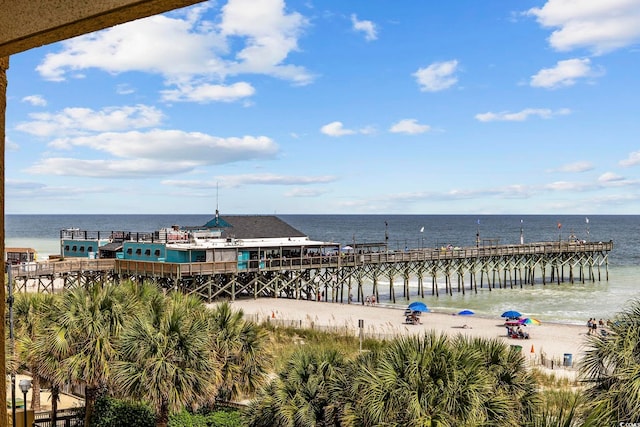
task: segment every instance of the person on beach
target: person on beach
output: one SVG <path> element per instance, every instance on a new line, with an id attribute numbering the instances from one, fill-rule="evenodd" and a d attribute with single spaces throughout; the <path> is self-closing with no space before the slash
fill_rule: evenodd
<path id="1" fill-rule="evenodd" d="M 588 333 L 586 334 L 591 335 L 592 333 L 592 326 L 593 320 L 594 319 L 590 318 L 587 323 Z"/>

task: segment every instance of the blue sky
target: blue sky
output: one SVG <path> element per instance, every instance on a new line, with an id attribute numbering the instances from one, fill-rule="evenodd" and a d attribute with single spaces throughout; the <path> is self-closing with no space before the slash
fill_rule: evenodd
<path id="1" fill-rule="evenodd" d="M 389 213 L 394 214 L 640 214 L 640 0 L 454 1 L 349 1 L 213 0 L 15 55 L 9 58 L 6 129 L 6 213 L 212 213 L 218 204 L 222 214 L 324 213 L 331 214 Z"/>

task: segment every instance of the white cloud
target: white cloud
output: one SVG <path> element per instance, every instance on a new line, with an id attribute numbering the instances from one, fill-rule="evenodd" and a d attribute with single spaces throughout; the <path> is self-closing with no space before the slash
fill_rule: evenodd
<path id="1" fill-rule="evenodd" d="M 596 54 L 605 53 L 623 47 L 628 46 L 640 41 L 640 3 L 636 0 L 608 0 L 604 1 L 596 0 L 549 0 L 540 8 L 533 8 L 527 11 L 528 15 L 535 16 L 542 27 L 555 28 L 549 39 L 550 44 L 555 50 L 566 51 L 579 48 L 588 48 Z"/>
<path id="2" fill-rule="evenodd" d="M 296 84 L 308 84 L 313 78 L 303 67 L 284 63 L 290 54 L 298 49 L 298 39 L 308 22 L 304 17 L 296 13 L 287 14 L 283 0 L 230 0 L 213 20 L 202 19 L 205 12 L 213 7 L 209 4 L 191 8 L 184 14 L 159 15 L 131 22 L 61 42 L 61 51 L 48 54 L 37 69 L 45 79 L 57 81 L 64 80 L 68 74 L 90 68 L 96 68 L 114 74 L 132 71 L 137 71 L 162 75 L 168 85 L 182 84 L 198 86 L 205 82 L 221 83 L 227 76 L 244 73 L 263 74 L 291 81 Z"/>
<path id="3" fill-rule="evenodd" d="M 183 101 L 203 103 L 207 103 L 213 101 L 231 102 L 254 95 L 255 89 L 253 86 L 245 82 L 239 82 L 231 85 L 222 85 L 204 84 L 197 86 L 193 86 L 189 84 L 185 85 L 178 85 L 177 89 L 161 91 L 162 97 L 164 101 Z"/>
<path id="4" fill-rule="evenodd" d="M 157 129 L 146 132 L 132 131 L 119 133 L 113 132 L 70 138 L 61 138 L 51 141 L 50 147 L 60 149 L 69 149 L 73 147 L 83 147 L 110 154 L 117 157 L 165 161 L 178 163 L 183 162 L 200 165 L 213 165 L 253 159 L 262 159 L 271 158 L 277 153 L 278 147 L 270 138 L 263 136 L 255 137 L 251 136 L 223 138 L 197 132 L 186 132 L 179 130 L 161 130 Z"/>
<path id="5" fill-rule="evenodd" d="M 291 176 L 272 174 L 246 174 L 248 175 L 226 176 L 220 178 L 222 184 L 227 187 L 237 187 L 243 185 L 283 185 L 287 186 L 294 185 L 305 185 L 332 182 L 337 179 L 333 176 L 320 176 L 316 177 L 302 176 Z"/>
<path id="6" fill-rule="evenodd" d="M 116 188 L 112 189 L 100 186 L 96 186 L 82 187 L 77 185 L 71 186 L 52 186 L 39 182 L 7 179 L 6 184 L 7 195 L 12 199 L 39 200 L 52 200 L 56 201 L 78 199 L 83 196 L 109 192 L 121 193 L 121 189 Z"/>
<path id="7" fill-rule="evenodd" d="M 297 185 L 311 185 L 332 182 L 337 178 L 333 176 L 292 176 L 264 173 L 266 174 L 249 174 L 237 175 L 219 176 L 207 181 L 191 180 L 166 180 L 162 181 L 163 185 L 173 186 L 177 187 L 198 189 L 203 188 L 216 188 L 218 185 L 222 187 L 231 188 L 248 185 L 282 185 L 286 186 Z"/>
<path id="8" fill-rule="evenodd" d="M 19 145 L 10 140 L 8 136 L 5 136 L 5 149 L 7 152 L 12 151 L 18 151 L 19 149 Z"/>
<path id="9" fill-rule="evenodd" d="M 402 133 L 414 135 L 415 134 L 419 134 L 427 132 L 431 129 L 430 126 L 426 125 L 419 124 L 416 119 L 403 119 L 392 125 L 389 131 L 393 133 Z"/>
<path id="10" fill-rule="evenodd" d="M 594 169 L 594 165 L 590 162 L 584 161 L 575 162 L 563 165 L 555 171 L 564 172 L 575 173 L 579 173 L 589 171 Z"/>
<path id="11" fill-rule="evenodd" d="M 40 161 L 27 170 L 31 173 L 98 177 L 117 176 L 122 177 L 156 175 L 189 171 L 199 166 L 229 163 L 248 160 L 273 158 L 278 151 L 278 145 L 266 136 L 218 137 L 198 132 L 187 132 L 180 130 L 165 130 L 156 128 L 163 118 L 162 112 L 156 108 L 143 105 L 116 108 L 111 107 L 98 111 L 85 108 L 68 108 L 58 113 L 40 113 L 31 115 L 32 121 L 21 123 L 17 126 L 19 130 L 42 137 L 53 137 L 47 145 L 53 150 L 72 150 L 81 148 L 109 154 L 120 159 L 88 160 L 79 158 L 57 157 L 49 153 L 50 159 Z M 143 132 L 136 129 L 153 128 Z"/>
<path id="12" fill-rule="evenodd" d="M 359 133 L 365 135 L 373 135 L 377 133 L 377 131 L 375 127 L 373 126 L 366 126 L 356 131 Z"/>
<path id="13" fill-rule="evenodd" d="M 97 178 L 135 178 L 151 176 L 160 176 L 187 172 L 198 166 L 198 162 L 176 161 L 161 161 L 145 159 L 117 160 L 86 160 L 74 158 L 46 158 L 26 169 L 27 173 L 60 176 L 71 176 Z"/>
<path id="14" fill-rule="evenodd" d="M 356 130 L 350 129 L 345 128 L 343 123 L 339 121 L 335 121 L 321 127 L 320 132 L 326 135 L 333 137 L 338 137 L 348 135 L 358 134 L 367 135 L 372 135 L 377 132 L 375 126 L 366 126 Z"/>
<path id="15" fill-rule="evenodd" d="M 176 16 L 158 15 L 142 19 L 71 39 L 60 43 L 61 51 L 47 54 L 43 62 L 36 68 L 45 79 L 57 81 L 64 80 L 68 72 L 92 68 L 96 68 L 115 74 L 130 71 L 137 71 L 160 74 L 173 81 L 196 74 L 223 72 L 224 64 L 215 52 L 223 52 L 226 48 L 224 38 L 217 35 L 213 29 L 199 20 Z"/>
<path id="16" fill-rule="evenodd" d="M 602 74 L 602 71 L 594 72 L 591 67 L 590 59 L 586 58 L 584 59 L 572 59 L 559 61 L 554 68 L 543 69 L 531 77 L 530 85 L 533 87 L 539 87 L 551 89 L 575 85 L 577 79 L 583 78 L 594 77 Z"/>
<path id="17" fill-rule="evenodd" d="M 625 178 L 619 175 L 612 172 L 606 172 L 598 177 L 598 181 L 602 183 L 613 183 L 620 182 L 625 180 Z"/>
<path id="18" fill-rule="evenodd" d="M 34 113 L 29 116 L 33 121 L 20 123 L 15 127 L 19 130 L 36 136 L 70 135 L 83 134 L 87 132 L 102 132 L 141 128 L 147 128 L 157 126 L 164 117 L 163 113 L 153 106 L 137 105 L 136 106 L 108 107 L 98 111 L 87 108 L 68 107 L 57 113 Z"/>
<path id="19" fill-rule="evenodd" d="M 351 21 L 353 26 L 354 31 L 359 31 L 364 33 L 366 41 L 372 41 L 377 39 L 377 33 L 375 24 L 371 21 L 367 20 L 358 20 L 356 15 L 352 13 L 351 17 Z"/>
<path id="20" fill-rule="evenodd" d="M 31 181 L 18 180 L 12 179 L 6 179 L 6 185 L 8 192 L 10 189 L 13 193 L 24 192 L 28 192 L 38 190 L 47 186 L 45 184 Z"/>
<path id="21" fill-rule="evenodd" d="M 580 192 L 589 190 L 593 189 L 594 185 L 592 184 L 576 182 L 559 181 L 544 185 L 544 189 L 551 191 L 567 191 L 571 192 L 573 191 Z"/>
<path id="22" fill-rule="evenodd" d="M 628 167 L 633 166 L 640 164 L 640 151 L 638 151 L 630 153 L 626 159 L 620 161 L 619 164 L 624 167 Z"/>
<path id="23" fill-rule="evenodd" d="M 128 95 L 134 93 L 135 93 L 135 91 L 132 87 L 127 84 L 118 84 L 116 88 L 116 93 L 120 95 Z"/>
<path id="24" fill-rule="evenodd" d="M 425 68 L 421 68 L 412 75 L 416 78 L 421 90 L 421 91 L 432 92 L 440 91 L 449 88 L 457 83 L 457 78 L 454 74 L 456 73 L 458 66 L 458 60 L 452 60 L 450 61 L 434 63 Z"/>
<path id="25" fill-rule="evenodd" d="M 47 102 L 45 98 L 40 95 L 29 95 L 31 96 L 26 96 L 22 98 L 22 101 L 30 104 L 34 106 L 47 106 Z"/>
<path id="26" fill-rule="evenodd" d="M 562 109 L 554 111 L 550 109 L 537 109 L 529 108 L 518 112 L 501 112 L 497 113 L 489 112 L 476 114 L 475 119 L 481 122 L 504 121 L 524 121 L 533 116 L 539 117 L 545 119 L 560 115 L 565 115 L 570 114 L 570 109 Z"/>
<path id="27" fill-rule="evenodd" d="M 339 121 L 335 121 L 321 127 L 321 133 L 329 136 L 336 137 L 355 134 L 357 132 L 349 129 L 345 129 L 343 123 Z"/>
<path id="28" fill-rule="evenodd" d="M 325 191 L 317 189 L 311 188 L 296 188 L 284 193 L 285 197 L 317 197 L 325 193 Z"/>
<path id="29" fill-rule="evenodd" d="M 254 0 L 230 0 L 223 8 L 220 26 L 221 34 L 226 37 L 239 37 L 245 42 L 245 47 L 237 52 L 235 56 L 236 61 L 228 63 L 227 72 L 232 74 L 245 73 L 257 73 L 271 75 L 290 80 L 299 84 L 308 84 L 313 78 L 303 67 L 283 64 L 284 61 L 291 52 L 298 50 L 298 40 L 308 23 L 307 19 L 298 13 L 286 13 L 284 0 L 262 0 L 258 2 Z"/>

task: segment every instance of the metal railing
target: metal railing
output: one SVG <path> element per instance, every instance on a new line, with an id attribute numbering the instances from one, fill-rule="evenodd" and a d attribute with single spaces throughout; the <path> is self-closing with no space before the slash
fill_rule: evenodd
<path id="1" fill-rule="evenodd" d="M 82 410 L 84 408 L 74 408 L 72 409 L 66 409 L 58 410 L 55 425 L 53 423 L 51 411 L 39 412 L 34 414 L 34 420 L 33 427 L 84 427 L 84 414 Z"/>

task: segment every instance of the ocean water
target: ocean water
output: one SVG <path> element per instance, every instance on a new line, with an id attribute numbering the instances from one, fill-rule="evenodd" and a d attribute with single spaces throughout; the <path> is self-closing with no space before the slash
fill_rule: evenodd
<path id="1" fill-rule="evenodd" d="M 479 216 L 461 215 L 277 215 L 312 239 L 343 244 L 387 242 L 390 250 L 401 250 L 405 248 L 436 248 L 448 245 L 464 247 L 475 246 L 478 236 L 481 243 L 518 244 L 522 236 L 525 243 L 547 241 L 567 240 L 571 237 L 592 241 L 613 241 L 614 247 L 608 258 L 609 281 L 603 265 L 601 281 L 580 283 L 541 284 L 518 286 L 513 289 L 478 289 L 478 293 L 468 292 L 464 295 L 454 291 L 453 295 L 425 296 L 424 300 L 432 310 L 455 312 L 464 309 L 474 310 L 478 315 L 495 316 L 511 308 L 544 321 L 584 324 L 591 317 L 607 319 L 623 309 L 631 300 L 640 298 L 640 216 L 632 215 L 483 215 Z M 152 231 L 172 225 L 191 226 L 206 224 L 213 214 L 198 215 L 6 215 L 6 247 L 34 247 L 41 258 L 60 253 L 59 230 L 70 227 L 96 231 Z M 388 284 L 380 280 L 381 301 L 388 301 Z M 396 279 L 396 302 L 401 305 L 402 279 Z M 412 301 L 417 300 L 417 283 L 410 283 Z M 428 293 L 431 289 L 430 283 L 425 283 Z"/>

